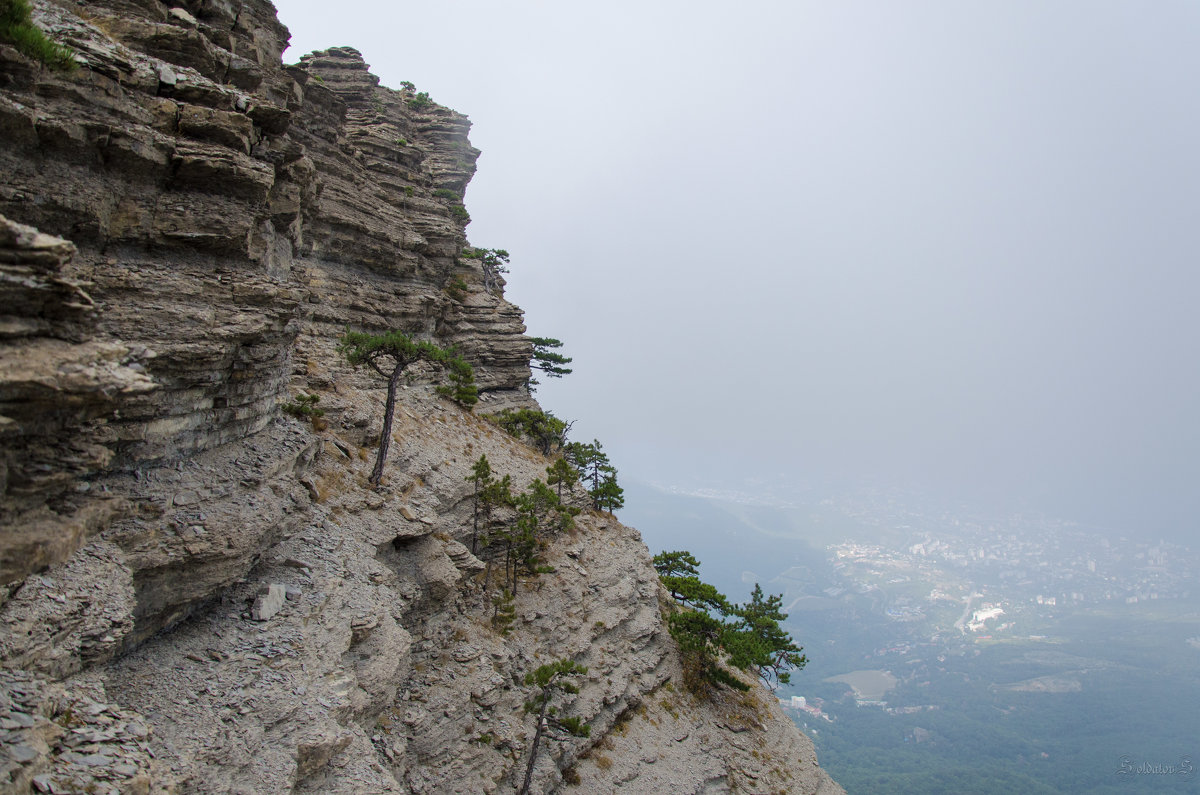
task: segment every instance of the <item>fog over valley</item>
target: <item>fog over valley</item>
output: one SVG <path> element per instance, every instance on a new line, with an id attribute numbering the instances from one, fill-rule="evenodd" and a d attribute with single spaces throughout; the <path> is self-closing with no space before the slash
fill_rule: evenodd
<path id="1" fill-rule="evenodd" d="M 1190 540 L 1198 505 L 1198 296 L 1200 103 L 1191 78 L 1200 66 L 1200 11 L 1191 3 L 951 3 L 607 3 L 602 6 L 505 3 L 409 4 L 386 10 L 364 2 L 345 2 L 333 16 L 307 0 L 281 0 L 279 13 L 294 35 L 289 60 L 309 50 L 353 41 L 386 85 L 410 80 L 437 100 L 471 114 L 473 143 L 484 152 L 467 196 L 472 242 L 512 252 L 508 294 L 526 310 L 530 333 L 564 339 L 576 373 L 539 389 L 543 405 L 575 423 L 575 438 L 599 438 L 627 476 L 694 486 L 783 477 L 803 487 L 904 487 L 951 502 L 965 500 L 1009 510 L 1033 510 L 1140 537 Z"/>

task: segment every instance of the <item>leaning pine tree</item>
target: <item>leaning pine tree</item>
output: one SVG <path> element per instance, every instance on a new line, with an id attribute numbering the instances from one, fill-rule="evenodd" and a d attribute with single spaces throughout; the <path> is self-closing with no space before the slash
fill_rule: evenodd
<path id="1" fill-rule="evenodd" d="M 377 335 L 348 331 L 341 337 L 338 349 L 352 365 L 366 364 L 388 381 L 384 421 L 375 465 L 369 481 L 373 486 L 380 483 L 390 442 L 396 392 L 402 374 L 410 366 L 420 361 L 427 361 L 445 368 L 449 374 L 450 386 L 439 387 L 439 392 L 468 408 L 479 400 L 470 364 L 454 353 L 453 349 L 445 349 L 427 341 L 414 340 L 399 330 Z"/>

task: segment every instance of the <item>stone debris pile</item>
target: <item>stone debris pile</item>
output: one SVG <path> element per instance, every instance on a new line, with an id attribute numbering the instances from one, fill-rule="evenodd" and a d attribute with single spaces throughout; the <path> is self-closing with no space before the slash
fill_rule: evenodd
<path id="1" fill-rule="evenodd" d="M 139 793 L 149 792 L 154 762 L 150 745 L 150 729 L 142 719 L 102 699 L 102 688 L 79 682 L 69 690 L 20 671 L 0 671 L 0 784 L 5 791 L 34 791 L 53 795 Z"/>

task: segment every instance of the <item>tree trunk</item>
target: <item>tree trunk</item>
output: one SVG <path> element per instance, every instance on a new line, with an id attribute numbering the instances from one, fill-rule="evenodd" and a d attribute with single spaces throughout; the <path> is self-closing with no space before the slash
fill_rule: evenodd
<path id="1" fill-rule="evenodd" d="M 389 381 L 385 409 L 383 428 L 381 435 L 377 457 L 373 471 L 369 479 L 370 484 L 377 486 L 382 480 L 385 462 L 391 439 L 391 434 L 396 392 L 397 387 L 404 368 L 404 364 L 398 364 L 393 371 Z"/>
<path id="2" fill-rule="evenodd" d="M 549 701 L 548 688 L 543 690 L 543 700 L 538 717 L 537 728 L 531 744 L 531 751 L 520 795 L 527 795 L 530 788 L 539 745 L 546 723 L 545 715 Z"/>
<path id="3" fill-rule="evenodd" d="M 480 496 L 479 479 L 475 477 L 474 496 L 473 521 L 473 526 L 471 550 L 472 554 L 476 554 L 477 550 L 477 540 L 479 524 L 480 504 Z"/>

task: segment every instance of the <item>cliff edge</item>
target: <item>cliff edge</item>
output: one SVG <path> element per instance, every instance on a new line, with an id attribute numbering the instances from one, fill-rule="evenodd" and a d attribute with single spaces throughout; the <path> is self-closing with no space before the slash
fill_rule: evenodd
<path id="1" fill-rule="evenodd" d="M 467 247 L 463 195 L 476 165 L 466 117 L 407 90 L 383 88 L 355 49 L 335 48 L 282 65 L 287 33 L 269 2 L 118 0 L 78 3 L 35 1 L 35 22 L 76 53 L 75 71 L 54 72 L 0 43 L 0 791 L 8 792 L 445 793 L 511 792 L 523 776 L 534 731 L 525 676 L 541 664 L 568 657 L 589 668 L 568 708 L 591 725 L 591 737 L 543 741 L 531 791 L 841 792 L 817 766 L 812 747 L 761 688 L 702 702 L 677 689 L 680 662 L 663 620 L 663 594 L 640 535 L 603 512 L 583 511 L 574 528 L 546 539 L 547 572 L 521 586 L 509 632 L 494 628 L 484 549 L 471 550 L 471 467 L 482 454 L 519 489 L 544 476 L 549 461 L 478 415 L 513 407 L 537 407 L 527 391 L 531 350 L 519 309 L 503 299 L 503 278 Z M 366 482 L 383 423 L 383 381 L 350 367 L 335 346 L 347 327 L 377 332 L 395 329 L 457 349 L 474 368 L 482 399 L 474 414 L 443 398 L 418 371 L 400 391 L 386 476 L 377 489 Z M 325 414 L 317 424 L 280 411 L 299 394 L 319 395 Z"/>

